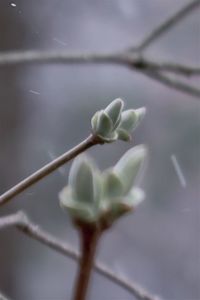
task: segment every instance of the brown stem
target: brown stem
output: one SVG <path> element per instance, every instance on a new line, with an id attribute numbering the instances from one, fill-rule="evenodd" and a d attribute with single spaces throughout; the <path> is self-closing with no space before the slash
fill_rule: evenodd
<path id="1" fill-rule="evenodd" d="M 88 288 L 91 273 L 94 261 L 97 246 L 101 233 L 97 227 L 83 224 L 79 229 L 80 235 L 81 249 L 81 253 L 82 255 L 80 259 L 79 266 L 78 274 L 74 290 L 74 295 L 73 300 L 85 300 Z"/>
<path id="2" fill-rule="evenodd" d="M 66 152 L 60 156 L 44 166 L 31 175 L 27 177 L 23 180 L 0 196 L 0 206 L 6 203 L 14 197 L 34 184 L 39 181 L 43 178 L 50 174 L 61 166 L 89 148 L 97 144 L 102 144 L 103 142 L 97 137 L 91 134 L 84 140 L 79 144 L 70 150 Z"/>

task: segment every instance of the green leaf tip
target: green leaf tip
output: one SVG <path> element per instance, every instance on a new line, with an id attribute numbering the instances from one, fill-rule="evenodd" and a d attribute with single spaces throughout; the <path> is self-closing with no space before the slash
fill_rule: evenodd
<path id="1" fill-rule="evenodd" d="M 105 108 L 105 112 L 107 113 L 111 120 L 113 125 L 113 128 L 115 128 L 120 121 L 121 115 L 122 110 L 124 106 L 124 103 L 122 99 L 118 98 L 114 100 Z"/>
<path id="2" fill-rule="evenodd" d="M 134 147 L 127 151 L 117 163 L 114 168 L 114 171 L 121 180 L 123 184 L 124 188 L 124 193 L 128 193 L 131 189 L 131 188 L 135 183 L 144 166 L 144 163 L 147 156 L 147 149 L 144 145 L 140 145 Z"/>
<path id="3" fill-rule="evenodd" d="M 124 105 L 124 101 L 119 98 L 114 100 L 103 110 L 96 112 L 92 118 L 91 123 L 93 134 L 97 136 L 104 142 L 110 143 L 118 139 L 125 141 L 130 141 L 132 132 L 137 126 L 143 118 L 146 112 L 145 106 L 135 110 L 133 109 L 123 111 Z"/>
<path id="4" fill-rule="evenodd" d="M 143 145 L 139 145 L 127 151 L 116 164 L 115 166 L 101 173 L 91 158 L 85 155 L 81 155 L 75 159 L 69 173 L 69 184 L 60 192 L 59 196 L 61 207 L 68 211 L 72 219 L 82 221 L 88 223 L 94 222 L 93 223 L 99 224 L 106 219 L 107 224 L 112 224 L 117 219 L 124 214 L 133 209 L 144 199 L 144 195 L 143 191 L 136 187 L 136 179 L 141 171 L 144 161 L 147 155 L 147 148 Z"/>

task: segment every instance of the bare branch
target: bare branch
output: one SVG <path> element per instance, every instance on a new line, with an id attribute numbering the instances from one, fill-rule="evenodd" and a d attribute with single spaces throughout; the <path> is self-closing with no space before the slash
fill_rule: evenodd
<path id="1" fill-rule="evenodd" d="M 3 217 L 0 218 L 0 230 L 5 228 L 8 227 L 12 227 L 14 226 L 21 231 L 30 237 L 46 245 L 50 248 L 64 255 L 66 255 L 74 260 L 78 260 L 79 256 L 78 252 L 71 248 L 71 246 L 55 238 L 50 234 L 41 229 L 38 225 L 30 221 L 28 217 L 23 211 L 18 211 L 20 212 Z"/>
<path id="2" fill-rule="evenodd" d="M 141 61 L 138 60 L 138 64 L 136 61 L 133 65 L 133 67 L 139 69 L 137 70 L 157 71 L 167 72 L 175 74 L 182 76 L 188 77 L 193 76 L 199 76 L 200 74 L 200 66 L 196 66 L 180 64 L 167 62 L 157 62 L 149 60 L 143 59 L 139 60 Z M 131 65 L 131 60 L 130 63 Z"/>
<path id="3" fill-rule="evenodd" d="M 160 82 L 169 87 L 183 92 L 191 96 L 198 98 L 200 98 L 200 89 L 194 87 L 183 82 L 169 78 L 170 77 L 166 76 L 159 72 L 152 72 L 154 71 L 145 72 L 145 71 L 141 73 L 143 73 L 147 76 L 155 80 Z"/>
<path id="4" fill-rule="evenodd" d="M 153 295 L 148 291 L 136 283 L 131 280 L 130 280 L 119 275 L 112 271 L 106 266 L 100 263 L 96 263 L 94 267 L 97 273 L 98 273 L 102 275 L 110 280 L 116 284 L 120 286 L 125 289 L 137 298 L 137 299 L 142 300 L 161 300 L 160 296 L 154 295 Z"/>
<path id="5" fill-rule="evenodd" d="M 99 64 L 106 63 L 113 63 L 117 64 L 121 63 L 119 54 L 111 53 L 82 53 L 74 52 L 72 53 L 64 51 L 60 52 L 56 51 L 47 51 L 32 50 L 28 51 L 5 52 L 0 54 L 0 66 L 5 66 L 30 63 L 61 63 L 72 64 L 77 63 L 81 64 L 87 63 L 85 64 L 92 63 L 101 63 Z"/>
<path id="6" fill-rule="evenodd" d="M 179 64 L 165 63 L 158 63 L 151 66 L 149 61 L 149 67 L 158 71 L 165 71 L 175 73 L 179 75 L 186 76 L 191 76 L 200 75 L 200 67 L 196 67 L 192 66 Z"/>
<path id="7" fill-rule="evenodd" d="M 144 39 L 138 47 L 133 47 L 130 49 L 128 50 L 136 51 L 140 52 L 144 50 L 148 47 L 165 33 L 170 30 L 173 26 L 177 24 L 185 17 L 189 15 L 189 13 L 190 13 L 200 5 L 200 0 L 192 0 L 194 1 L 189 1 L 189 3 L 185 6 L 183 7 L 177 12 L 171 16 L 157 27 L 145 38 Z"/>
<path id="8" fill-rule="evenodd" d="M 95 145 L 100 143 L 100 142 L 97 138 L 92 135 L 91 135 L 79 144 L 70 150 L 66 152 L 37 171 L 28 177 L 23 180 L 13 187 L 0 196 L 0 206 L 4 204 L 23 191 L 32 185 L 51 173 L 62 165 L 69 161 L 87 149 Z"/>
<path id="9" fill-rule="evenodd" d="M 126 49 L 122 52 L 104 53 L 75 53 L 48 51 L 33 51 L 35 50 L 28 51 L 5 53 L 0 53 L 0 66 L 6 66 L 15 64 L 32 63 L 50 63 L 83 64 L 81 63 L 118 64 L 133 68 L 139 71 L 167 86 L 199 98 L 199 90 L 187 84 L 173 81 L 157 71 L 165 71 L 175 73 L 184 76 L 196 76 L 200 75 L 200 67 L 188 66 L 170 63 L 158 63 L 150 61 L 141 57 L 141 52 L 154 42 L 157 39 L 169 30 L 200 5 L 200 0 L 193 0 L 183 7 L 177 12 L 171 16 L 164 22 L 162 23 L 147 36 L 140 45 Z M 0 206 L 1 204 L 1 197 L 0 199 Z"/>
<path id="10" fill-rule="evenodd" d="M 40 242 L 50 248 L 74 260 L 79 260 L 80 256 L 79 253 L 66 243 L 55 238 L 50 234 L 42 229 L 36 224 L 30 221 L 26 214 L 23 212 L 17 212 L 17 213 L 7 216 L 0 218 L 0 230 L 7 227 L 11 227 L 15 226 L 19 230 L 30 237 Z M 94 266 L 95 271 L 101 275 L 112 281 L 113 283 L 117 284 L 128 291 L 138 299 L 141 300 L 159 300 L 160 298 L 152 295 L 136 284 L 132 281 L 130 281 L 124 278 L 112 271 L 101 263 L 97 262 Z"/>
<path id="11" fill-rule="evenodd" d="M 53 63 L 76 64 L 88 64 L 92 63 L 109 64 L 115 64 L 124 65 L 129 67 L 131 66 L 138 70 L 143 69 L 152 69 L 158 71 L 168 71 L 179 74 L 185 76 L 191 76 L 200 75 L 200 67 L 189 66 L 179 64 L 175 64 L 167 62 L 157 62 L 142 58 L 139 54 L 128 51 L 121 52 L 117 53 L 78 53 L 58 52 L 48 51 L 22 51 L 22 52 L 0 53 L 0 66 L 7 65 L 17 64 L 32 63 Z"/>
<path id="12" fill-rule="evenodd" d="M 158 63 L 142 58 L 139 54 L 126 51 L 119 53 L 108 54 L 96 53 L 97 54 L 89 53 L 75 53 L 73 54 L 61 52 L 57 52 L 29 51 L 23 52 L 16 52 L 10 53 L 0 54 L 0 65 L 12 64 L 33 63 L 41 62 L 42 63 L 56 63 L 60 62 L 69 64 L 80 63 L 102 63 L 117 64 L 125 66 L 136 70 L 142 72 L 149 77 L 153 78 L 163 84 L 167 86 L 178 90 L 188 94 L 195 97 L 199 98 L 199 91 L 189 85 L 178 82 L 174 82 L 172 83 L 170 79 L 162 78 L 165 75 L 161 75 L 157 72 L 155 76 L 150 76 L 151 72 L 150 71 L 162 71 L 172 72 L 180 75 L 187 76 L 194 76 L 200 75 L 200 67 L 187 66 L 178 64 L 166 63 L 168 62 L 162 63 L 163 62 Z M 0 198 L 0 206 L 1 204 L 1 198 L 3 195 Z"/>

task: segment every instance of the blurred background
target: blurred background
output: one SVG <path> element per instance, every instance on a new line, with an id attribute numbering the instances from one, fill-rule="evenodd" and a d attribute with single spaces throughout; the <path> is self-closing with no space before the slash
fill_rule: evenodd
<path id="1" fill-rule="evenodd" d="M 26 64 L 28 65 L 0 67 L 0 194 L 86 137 L 90 131 L 90 119 L 96 110 L 103 108 L 112 100 L 118 97 L 124 98 L 127 108 L 147 107 L 148 112 L 140 127 L 134 132 L 134 142 L 128 143 L 119 142 L 108 145 L 94 147 L 88 151 L 96 160 L 102 170 L 114 164 L 124 152 L 135 144 L 144 143 L 148 146 L 150 152 L 148 166 L 141 184 L 147 195 L 146 199 L 136 212 L 125 217 L 117 223 L 101 242 L 98 254 L 98 258 L 116 272 L 137 282 L 152 292 L 170 300 L 200 300 L 200 201 L 200 164 L 199 160 L 200 142 L 200 101 L 178 91 L 172 90 L 138 73 L 120 66 L 103 65 Z M 189 1 L 181 0 L 160 1 L 156 0 L 83 0 L 42 0 L 29 1 L 23 0 L 10 1 L 0 0 L 0 51 L 38 49 L 44 50 L 115 51 L 137 44 L 156 26 Z M 31 239 L 14 229 L 10 228 L 0 232 L 0 290 L 13 300 L 59 300 L 70 299 L 77 268 L 76 263 Z M 27 212 L 31 219 L 56 236 L 78 247 L 77 232 L 72 228 L 69 218 L 59 207 L 58 193 L 67 182 L 70 163 L 32 187 L 1 208 L 0 215 L 5 215 L 22 209 Z M 199 65 L 200 34 L 199 10 L 196 10 L 146 50 L 146 57 L 180 63 Z M 94 273 L 88 299 L 125 300 L 134 299 L 126 291 Z M 178 161 L 182 174 L 182 181 L 175 167 Z M 199 85 L 199 80 L 190 78 L 189 83 Z"/>

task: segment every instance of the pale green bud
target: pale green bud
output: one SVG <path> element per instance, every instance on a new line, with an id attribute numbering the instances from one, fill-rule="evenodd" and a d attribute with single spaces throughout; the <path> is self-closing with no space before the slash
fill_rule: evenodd
<path id="1" fill-rule="evenodd" d="M 118 135 L 118 139 L 125 140 L 123 141 L 127 141 L 131 140 L 131 132 L 135 129 L 142 119 L 145 114 L 146 110 L 145 107 L 134 110 L 132 109 L 122 112 L 121 117 L 121 121 L 118 127 L 117 131 Z"/>
<path id="2" fill-rule="evenodd" d="M 96 214 L 97 212 L 95 208 L 87 203 L 81 202 L 76 199 L 74 199 L 73 190 L 68 186 L 64 188 L 63 189 L 59 194 L 60 204 L 61 207 L 69 213 L 72 218 L 82 220 L 88 222 L 94 222 L 96 219 Z"/>
<path id="3" fill-rule="evenodd" d="M 121 99 L 117 99 L 113 101 L 103 110 L 96 112 L 92 118 L 91 122 L 93 133 L 98 136 L 105 142 L 111 142 L 115 141 L 118 137 L 118 135 L 115 129 L 117 128 L 121 120 L 121 112 L 123 108 L 123 102 Z"/>
<path id="4" fill-rule="evenodd" d="M 123 215 L 135 209 L 135 207 L 139 204 L 144 200 L 145 196 L 144 192 L 141 189 L 137 188 L 133 188 L 129 194 L 125 197 L 121 198 L 118 198 L 110 199 L 110 205 L 108 210 L 107 208 L 108 214 L 109 220 L 108 220 L 111 225 L 116 219 L 117 219 Z M 112 199 L 112 203 L 111 201 Z"/>
<path id="5" fill-rule="evenodd" d="M 127 110 L 123 112 L 121 118 L 121 122 L 119 126 L 119 128 L 121 128 L 127 131 L 127 132 L 131 132 L 135 126 L 135 124 L 137 121 L 137 116 L 135 112 L 135 110 L 131 109 L 129 110 Z"/>
<path id="6" fill-rule="evenodd" d="M 124 104 L 123 100 L 119 98 L 114 100 L 103 110 L 96 112 L 92 118 L 91 122 L 93 134 L 101 138 L 103 142 L 108 142 L 106 143 L 112 142 L 118 139 L 125 141 L 131 141 L 131 132 L 135 129 L 142 119 L 145 114 L 146 110 L 144 107 L 134 110 L 132 109 L 122 112 Z"/>
<path id="7" fill-rule="evenodd" d="M 72 218 L 80 221 L 97 223 L 100 227 L 102 222 L 110 225 L 119 217 L 129 211 L 144 199 L 144 193 L 139 189 L 134 186 L 136 178 L 140 172 L 147 153 L 145 146 L 141 145 L 133 148 L 126 152 L 113 168 L 107 170 L 101 174 L 91 159 L 84 155 L 82 155 L 75 159 L 70 170 L 69 177 L 69 185 L 63 189 L 59 195 L 61 206 L 68 211 Z"/>
<path id="8" fill-rule="evenodd" d="M 135 186 L 136 179 L 140 173 L 147 153 L 145 146 L 141 145 L 133 148 L 126 152 L 113 168 L 107 171 L 102 174 L 103 180 L 103 186 L 104 196 L 102 201 L 100 204 L 103 214 L 105 214 L 107 219 L 110 224 L 124 214 L 132 210 L 144 199 L 144 195 L 143 191 Z"/>
<path id="9" fill-rule="evenodd" d="M 143 190 L 139 188 L 135 187 L 133 187 L 126 197 L 124 199 L 124 203 L 128 206 L 135 208 L 137 206 L 144 200 L 145 196 L 145 194 Z"/>
<path id="10" fill-rule="evenodd" d="M 120 127 L 117 131 L 118 137 L 118 139 L 125 141 L 130 141 L 131 139 L 131 135 L 128 133 L 129 132 L 121 128 Z"/>
<path id="11" fill-rule="evenodd" d="M 92 119 L 92 125 L 97 134 L 101 136 L 105 136 L 109 135 L 113 127 L 112 122 L 110 118 L 104 111 L 105 110 L 100 110 L 102 111 L 97 112 Z"/>
<path id="12" fill-rule="evenodd" d="M 122 108 L 123 110 L 124 102 L 119 98 L 118 98 L 114 100 L 105 108 L 105 111 L 112 121 L 113 127 L 113 129 L 115 129 L 117 124 L 119 124 L 121 116 Z"/>
<path id="13" fill-rule="evenodd" d="M 134 147 L 126 152 L 118 162 L 115 166 L 113 170 L 117 175 L 120 179 L 123 184 L 125 194 L 128 193 L 135 182 L 136 179 L 143 166 L 145 158 L 146 158 L 147 154 L 147 150 L 145 146 L 144 145 L 141 145 Z"/>
<path id="14" fill-rule="evenodd" d="M 115 174 L 112 170 L 108 170 L 102 174 L 103 181 L 104 195 L 106 197 L 118 197 L 122 195 L 123 193 L 123 187 L 122 183 L 116 173 Z"/>
<path id="15" fill-rule="evenodd" d="M 142 120 L 144 117 L 146 113 L 146 108 L 144 107 L 140 107 L 142 108 L 136 109 L 134 111 L 137 117 L 137 120 L 135 125 L 134 128 L 135 129 Z"/>
<path id="16" fill-rule="evenodd" d="M 89 202 L 89 203 L 93 201 L 94 195 L 94 181 L 93 170 L 93 166 L 92 162 L 85 156 L 83 155 L 74 160 L 74 161 L 70 170 L 69 177 L 69 185 L 73 188 L 74 194 L 75 199 L 77 199 L 77 201 Z"/>
<path id="17" fill-rule="evenodd" d="M 69 177 L 69 186 L 61 191 L 60 196 L 60 202 L 62 207 L 68 210 L 72 217 L 79 217 L 79 219 L 87 221 L 95 220 L 97 218 L 99 202 L 101 194 L 101 183 L 99 173 L 99 171 L 91 159 L 84 155 L 82 155 L 75 159 L 70 170 Z"/>

